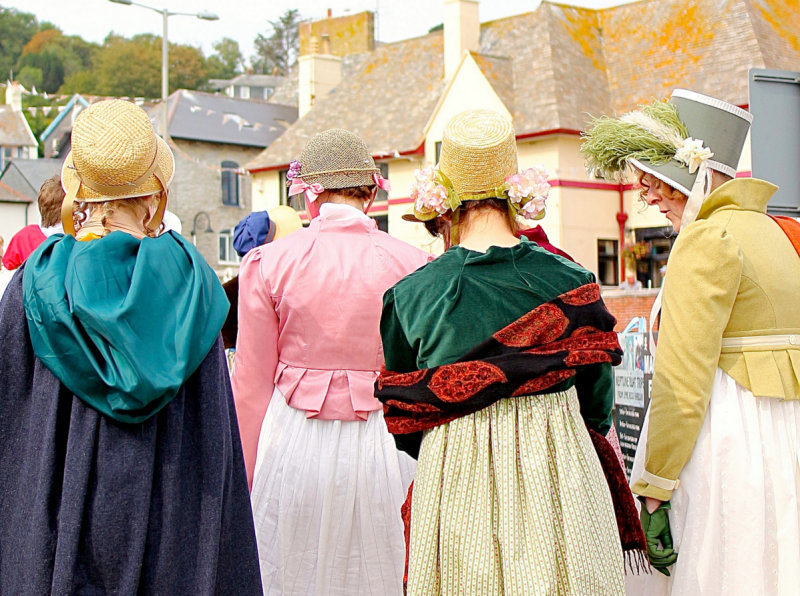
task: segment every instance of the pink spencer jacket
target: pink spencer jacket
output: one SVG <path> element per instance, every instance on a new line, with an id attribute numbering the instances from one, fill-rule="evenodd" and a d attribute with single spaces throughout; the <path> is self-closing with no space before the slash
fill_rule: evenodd
<path id="1" fill-rule="evenodd" d="M 308 227 L 250 251 L 242 261 L 239 274 L 239 325 L 233 381 L 233 389 L 248 479 L 252 484 L 259 434 L 273 391 L 277 387 L 291 407 L 305 411 L 308 418 L 342 420 L 365 420 L 370 412 L 382 408 L 374 396 L 374 381 L 383 362 L 379 325 L 384 292 L 405 276 L 431 260 L 432 256 L 379 230 L 375 221 L 351 206 L 324 204 L 319 217 L 314 218 Z"/>

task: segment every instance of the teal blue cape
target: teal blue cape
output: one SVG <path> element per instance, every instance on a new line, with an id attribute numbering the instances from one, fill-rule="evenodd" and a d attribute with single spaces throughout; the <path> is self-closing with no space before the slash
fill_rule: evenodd
<path id="1" fill-rule="evenodd" d="M 113 232 L 100 239 L 79 243 L 73 236 L 52 235 L 27 259 L 23 275 L 23 300 L 34 354 L 73 393 L 93 408 L 122 423 L 139 423 L 154 415 L 173 399 L 181 386 L 199 366 L 215 342 L 230 306 L 215 274 L 194 247 L 177 234 L 170 232 L 156 238 L 137 239 L 123 232 Z"/>

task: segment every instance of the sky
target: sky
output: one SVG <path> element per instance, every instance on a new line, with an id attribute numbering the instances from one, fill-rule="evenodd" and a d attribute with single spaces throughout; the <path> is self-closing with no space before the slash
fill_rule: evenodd
<path id="1" fill-rule="evenodd" d="M 246 60 L 253 54 L 253 42 L 257 34 L 269 32 L 269 21 L 275 21 L 288 9 L 297 8 L 302 18 L 316 20 L 325 17 L 329 7 L 334 17 L 368 10 L 377 11 L 376 36 L 378 41 L 391 42 L 423 35 L 432 27 L 442 22 L 443 0 L 150 0 L 141 0 L 140 4 L 175 12 L 197 13 L 202 11 L 215 12 L 220 18 L 216 21 L 206 21 L 190 16 L 169 16 L 167 39 L 171 42 L 201 47 L 206 56 L 213 54 L 212 44 L 224 37 L 236 39 Z M 109 0 L 0 0 L 0 6 L 34 14 L 41 21 L 48 21 L 58 26 L 65 35 L 78 35 L 87 41 L 100 42 L 112 31 L 125 37 L 141 33 L 150 33 L 160 36 L 162 29 L 162 15 L 138 6 L 127 6 L 113 3 Z M 539 0 L 480 0 L 479 13 L 481 22 L 532 11 L 540 4 Z M 627 0 L 561 0 L 561 2 L 585 7 L 600 8 L 621 4 Z"/>

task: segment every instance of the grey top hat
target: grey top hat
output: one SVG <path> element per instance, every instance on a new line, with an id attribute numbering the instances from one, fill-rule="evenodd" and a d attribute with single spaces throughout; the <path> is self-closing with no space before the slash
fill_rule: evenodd
<path id="1" fill-rule="evenodd" d="M 702 145 L 710 150 L 713 154 L 707 161 L 707 167 L 735 178 L 738 163 L 752 120 L 752 115 L 743 109 L 718 99 L 683 89 L 675 89 L 669 100 L 677 109 L 678 115 L 689 133 L 689 138 L 702 141 Z M 645 159 L 632 158 L 630 162 L 634 167 L 650 173 L 688 196 L 691 192 L 700 169 L 692 170 L 691 166 L 674 159 L 665 163 L 657 164 Z"/>
<path id="2" fill-rule="evenodd" d="M 651 174 L 686 195 L 688 200 L 681 219 L 683 226 L 693 222 L 703 201 L 710 191 L 712 169 L 734 178 L 743 147 L 753 117 L 745 110 L 721 100 L 683 89 L 675 89 L 669 101 L 656 101 L 618 118 L 602 117 L 594 119 L 583 134 L 582 152 L 586 159 L 588 168 L 603 177 L 619 177 L 628 165 Z"/>

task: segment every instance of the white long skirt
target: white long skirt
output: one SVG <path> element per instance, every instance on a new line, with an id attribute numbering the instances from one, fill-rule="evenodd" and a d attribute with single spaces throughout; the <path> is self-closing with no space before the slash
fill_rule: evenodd
<path id="1" fill-rule="evenodd" d="M 371 412 L 366 421 L 342 421 L 307 419 L 304 412 L 288 406 L 282 394 L 276 389 L 269 406 L 260 434 L 251 497 L 256 530 L 264 593 L 302 595 L 401 594 L 405 557 L 405 545 L 400 511 L 414 474 L 416 461 L 397 450 L 380 411 Z"/>
<path id="2" fill-rule="evenodd" d="M 667 577 L 655 571 L 651 575 L 627 576 L 628 595 L 697 595 L 796 596 L 800 591 L 800 401 L 758 398 L 718 368 L 715 378 L 708 410 L 690 459 L 679 476 L 680 482 L 671 499 L 670 524 L 678 559 Z M 647 412 L 631 478 L 638 479 L 644 466 L 645 446 L 649 417 Z"/>

